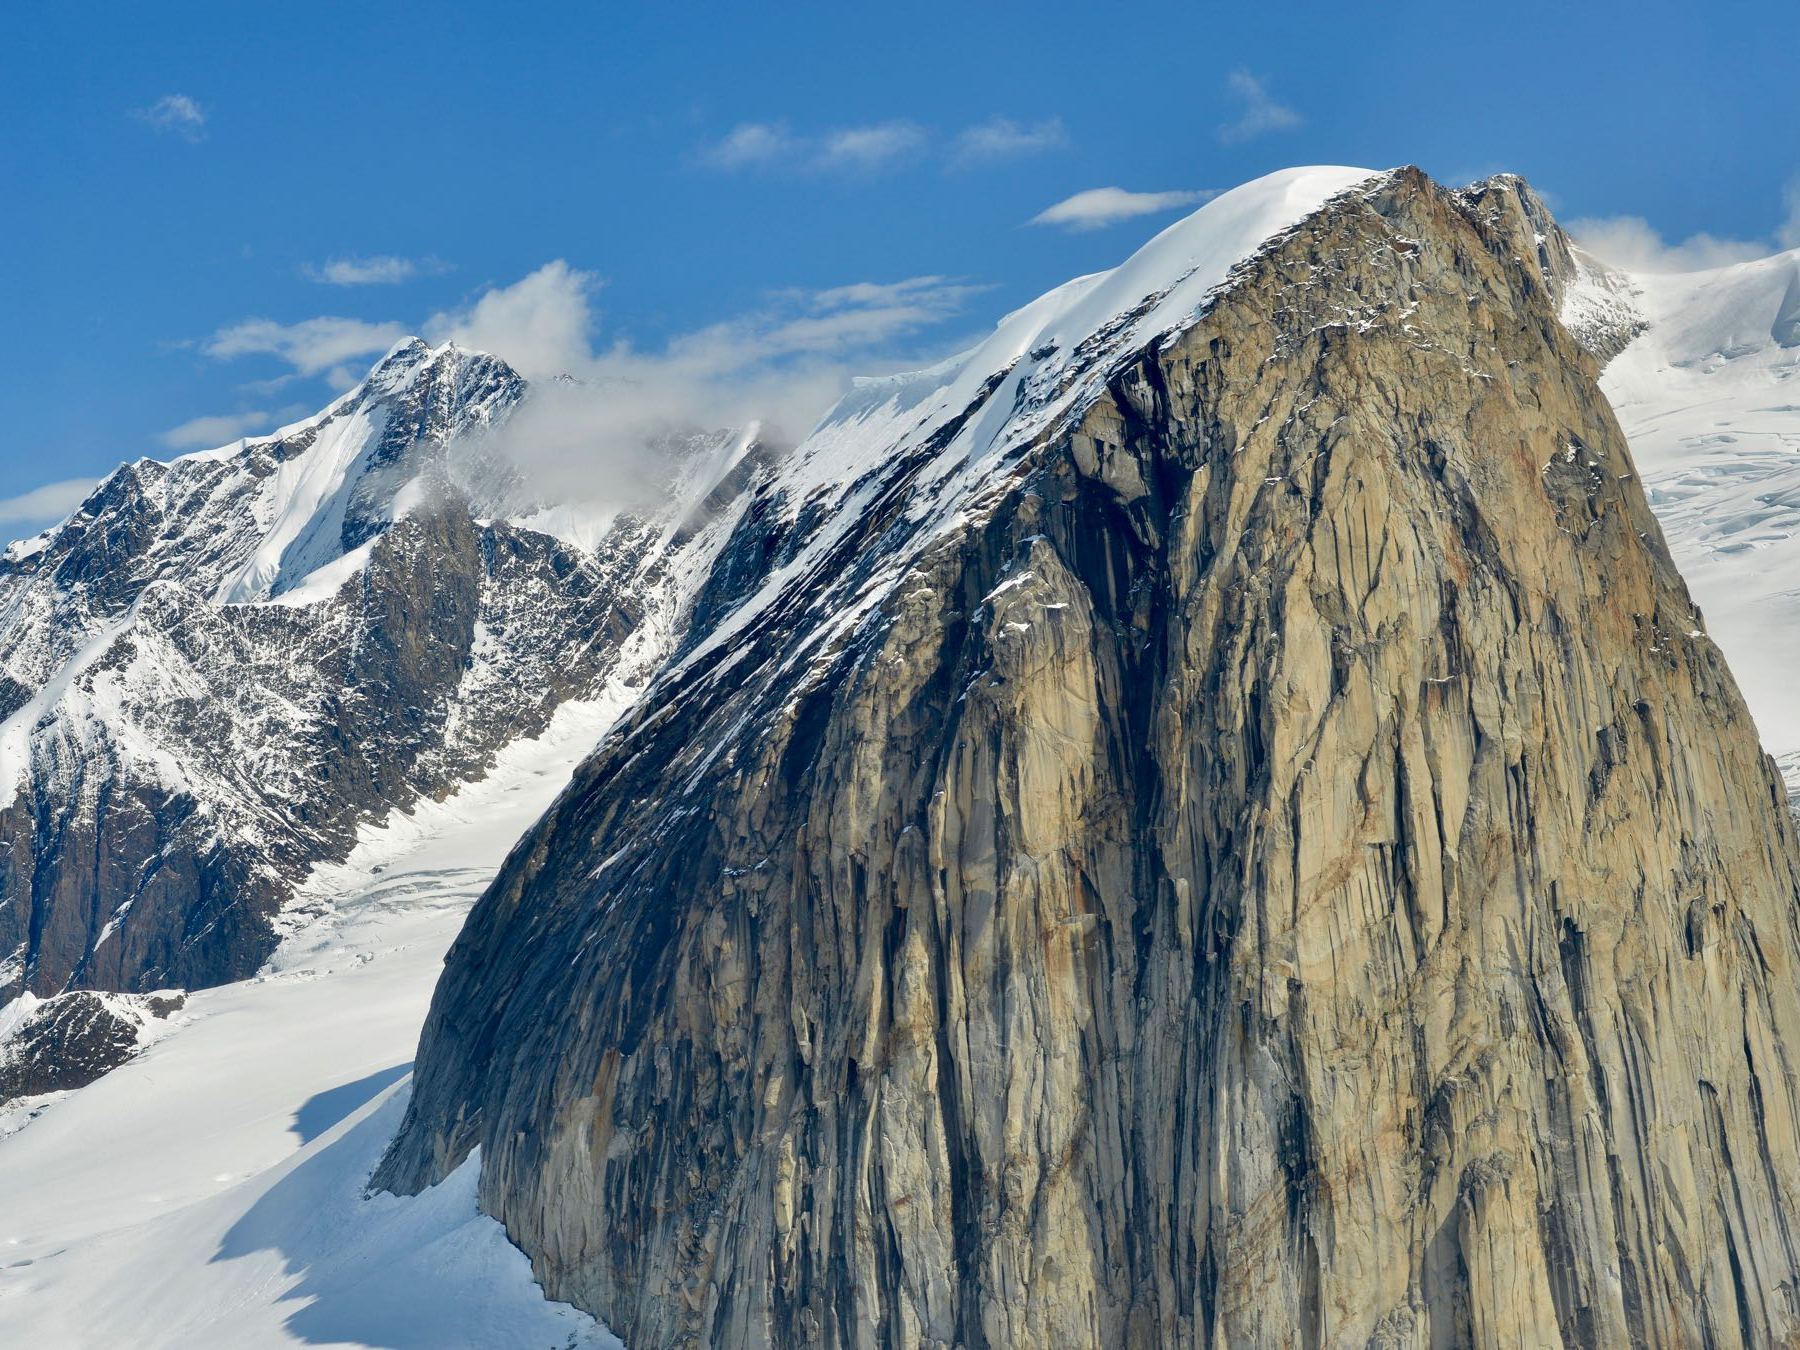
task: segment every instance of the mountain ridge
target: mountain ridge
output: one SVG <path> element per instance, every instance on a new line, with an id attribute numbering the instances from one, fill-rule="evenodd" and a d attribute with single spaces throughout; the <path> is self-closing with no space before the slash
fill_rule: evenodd
<path id="1" fill-rule="evenodd" d="M 1800 1257 L 1782 1216 L 1800 1199 L 1788 1063 L 1797 1045 L 1800 843 L 1748 714 L 1672 562 L 1586 352 L 1562 327 L 1529 212 L 1399 170 L 1348 186 L 1253 250 L 1168 336 L 1135 327 L 1149 297 L 1072 343 L 1071 380 L 1032 378 L 1062 344 L 954 370 L 935 425 L 905 379 L 861 395 L 789 463 L 871 466 L 839 493 L 753 503 L 721 558 L 755 557 L 735 611 L 653 683 L 479 900 L 449 957 L 420 1046 L 410 1107 L 376 1182 L 410 1194 L 480 1151 L 480 1203 L 528 1254 L 548 1293 L 593 1311 L 634 1344 L 1764 1343 L 1795 1334 Z"/>
<path id="2" fill-rule="evenodd" d="M 777 451 L 752 430 L 685 447 L 668 509 L 575 521 L 507 482 L 487 509 L 479 443 L 395 444 L 415 473 L 311 495 L 325 526 L 261 555 L 237 539 L 196 588 L 153 576 L 132 600 L 144 621 L 68 682 L 75 700 L 127 688 L 179 765 L 316 766 L 364 788 L 269 795 L 254 823 L 295 830 L 240 950 L 196 971 L 261 970 L 158 1015 L 159 995 L 27 994 L 0 1017 L 0 1080 L 69 1085 L 124 1059 L 106 1082 L 0 1111 L 0 1177 L 23 1236 L 9 1327 L 117 1340 L 120 1275 L 197 1342 L 335 1332 L 427 1289 L 466 1318 L 503 1262 L 423 1269 L 477 1231 L 512 1264 L 485 1334 L 609 1339 L 536 1291 L 483 1212 L 502 1218 L 548 1293 L 601 1313 L 633 1343 L 1767 1344 L 1793 1332 L 1795 837 L 1743 703 L 1644 502 L 1660 490 L 1598 392 L 1660 332 L 1647 288 L 1587 255 L 1515 175 L 1447 191 L 1416 172 L 1323 169 L 1247 185 L 1241 248 L 1190 216 L 1142 287 L 1082 277 L 1003 319 L 994 337 L 929 370 L 858 383 L 802 446 Z M 64 950 L 38 940 L 45 989 L 69 950 L 107 983 L 96 957 L 182 920 L 112 876 Z M 477 889 L 486 891 L 451 951 L 410 1087 L 386 1088 L 338 1135 L 310 1138 L 323 1103 L 403 1068 L 438 956 Z M 181 1150 L 192 1109 L 295 1125 L 297 1146 L 222 1129 L 217 1160 Z M 132 781 L 62 712 L 49 725 L 102 793 Z M 244 688 L 299 655 L 320 659 L 272 712 Z M 362 1179 L 398 1123 L 378 1180 L 429 1200 L 363 1195 Z M 35 815 L 93 798 L 79 783 L 31 793 Z M 255 572 L 258 599 L 220 605 L 220 581 Z M 167 739 L 184 688 L 204 734 Z M 71 1180 L 91 1173 L 120 1188 L 116 1206 Z M 338 742 L 267 732 L 341 725 Z M 302 1060 L 283 1096 L 270 1056 Z"/>
<path id="3" fill-rule="evenodd" d="M 661 568 L 707 518 L 704 508 L 679 539 L 686 497 L 650 512 L 612 511 L 579 542 L 493 510 L 531 504 L 515 469 L 489 449 L 489 436 L 527 396 L 526 383 L 497 357 L 414 339 L 395 345 L 363 382 L 316 414 L 273 433 L 163 462 L 144 459 L 120 466 L 67 521 L 10 550 L 0 565 L 0 667 L 6 671 L 0 750 L 0 998 L 86 986 L 128 992 L 245 979 L 269 953 L 310 869 L 345 854 L 362 824 L 478 776 L 505 743 L 540 732 L 557 705 L 599 690 L 655 599 Z M 743 436 L 717 436 L 683 445 L 668 471 L 691 476 L 729 465 Z"/>

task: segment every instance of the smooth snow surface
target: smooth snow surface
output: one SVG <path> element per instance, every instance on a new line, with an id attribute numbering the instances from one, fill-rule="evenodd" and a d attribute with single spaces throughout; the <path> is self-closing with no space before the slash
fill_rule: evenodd
<path id="1" fill-rule="evenodd" d="M 520 833 L 544 811 L 584 748 L 594 745 L 619 708 L 612 704 L 565 705 L 542 740 L 510 747 L 489 779 L 368 833 L 348 863 L 322 868 L 309 885 L 317 916 L 290 936 L 257 980 L 193 994 L 168 1031 L 137 1058 L 86 1089 L 0 1112 L 0 1345 L 37 1348 L 116 1347 L 238 1350 L 297 1345 L 393 1347 L 399 1350 L 602 1347 L 618 1343 L 582 1312 L 544 1300 L 524 1257 L 475 1206 L 476 1159 L 417 1199 L 362 1194 L 368 1176 L 401 1118 L 418 1036 L 444 954 L 473 902 Z"/>
<path id="2" fill-rule="evenodd" d="M 1800 792 L 1800 249 L 1768 258 L 1704 273 L 1630 276 L 1631 302 L 1649 327 L 1607 366 L 1600 383 L 1615 408 L 1672 551 L 1753 712 L 1766 747 L 1779 759 L 1792 791 Z"/>

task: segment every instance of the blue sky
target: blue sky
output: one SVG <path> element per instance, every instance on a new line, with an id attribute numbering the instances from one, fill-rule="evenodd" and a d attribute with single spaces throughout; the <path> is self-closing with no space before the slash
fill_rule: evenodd
<path id="1" fill-rule="evenodd" d="M 1800 12 L 1793 4 L 1346 5 L 837 4 L 507 7 L 434 5 L 45 5 L 11 17 L 0 73 L 0 536 L 24 533 L 67 508 L 68 488 L 132 457 L 214 444 L 318 408 L 403 330 L 523 346 L 518 364 L 621 366 L 674 401 L 703 381 L 732 389 L 721 414 L 763 399 L 799 419 L 846 373 L 938 356 L 1044 288 L 1117 261 L 1199 195 L 1293 163 L 1418 164 L 1447 181 L 1513 168 L 1547 191 L 1562 218 L 1596 220 L 1622 250 L 1685 246 L 1669 266 L 1800 245 L 1800 113 L 1792 95 Z"/>

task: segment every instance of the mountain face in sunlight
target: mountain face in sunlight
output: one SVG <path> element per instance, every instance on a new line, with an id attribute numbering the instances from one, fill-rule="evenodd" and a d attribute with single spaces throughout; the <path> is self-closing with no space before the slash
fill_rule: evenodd
<path id="1" fill-rule="evenodd" d="M 1117 269 L 1047 294 L 957 362 L 861 389 L 780 467 L 720 556 L 726 594 L 499 872 L 450 953 L 420 1048 L 409 1112 L 376 1180 L 413 1193 L 479 1158 L 481 1204 L 528 1254 L 547 1293 L 594 1312 L 632 1345 L 1773 1344 L 1800 1334 L 1786 1216 L 1800 1201 L 1800 1099 L 1784 1066 L 1800 1051 L 1800 840 L 1745 703 L 1674 565 L 1598 376 L 1597 356 L 1629 349 L 1643 321 L 1594 302 L 1564 327 L 1577 260 L 1528 189 L 1508 178 L 1449 193 L 1414 171 L 1279 174 L 1218 198 Z"/>
<path id="2" fill-rule="evenodd" d="M 995 1345 L 1765 1345 L 1800 1338 L 1796 1055 L 1800 1055 L 1800 841 L 1770 749 L 1800 749 L 1785 678 L 1800 625 L 1784 587 L 1796 341 L 1793 254 L 1690 277 L 1623 273 L 1582 250 L 1515 176 L 1447 191 L 1417 170 L 1289 169 L 1215 197 L 1111 270 L 1075 279 L 1017 310 L 959 357 L 858 383 L 797 447 L 778 450 L 757 431 L 673 433 L 619 485 L 574 483 L 609 390 L 583 387 L 573 422 L 496 356 L 409 340 L 317 417 L 212 452 L 120 468 L 70 518 L 0 559 L 0 1342 L 60 1344 L 483 1346 Z"/>

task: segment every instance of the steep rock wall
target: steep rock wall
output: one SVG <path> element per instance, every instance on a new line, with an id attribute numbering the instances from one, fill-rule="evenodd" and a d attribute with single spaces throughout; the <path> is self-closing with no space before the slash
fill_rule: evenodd
<path id="1" fill-rule="evenodd" d="M 1410 171 L 1341 197 L 1247 262 L 1197 323 L 1095 376 L 1095 392 L 929 529 L 903 510 L 919 460 L 898 452 L 870 485 L 863 517 L 776 602 L 666 674 L 512 857 L 453 950 L 422 1042 L 413 1106 L 377 1181 L 412 1191 L 482 1147 L 481 1203 L 529 1254 L 548 1292 L 599 1313 L 632 1345 L 1764 1345 L 1796 1336 L 1798 842 L 1741 700 L 1665 552 L 1588 357 L 1558 324 L 1544 279 L 1479 212 Z"/>

